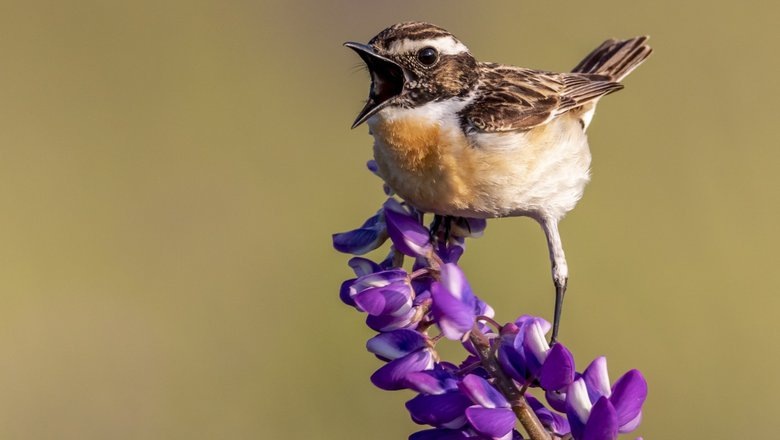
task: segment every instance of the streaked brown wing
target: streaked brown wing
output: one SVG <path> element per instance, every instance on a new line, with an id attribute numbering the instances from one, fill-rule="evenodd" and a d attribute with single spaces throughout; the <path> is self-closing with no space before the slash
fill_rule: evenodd
<path id="1" fill-rule="evenodd" d="M 576 73 L 555 73 L 495 64 L 484 63 L 480 65 L 482 77 L 477 96 L 461 113 L 461 118 L 466 128 L 484 132 L 494 132 L 527 130 L 542 124 L 561 114 L 623 87 L 618 83 L 610 81 L 608 77 L 600 75 Z"/>

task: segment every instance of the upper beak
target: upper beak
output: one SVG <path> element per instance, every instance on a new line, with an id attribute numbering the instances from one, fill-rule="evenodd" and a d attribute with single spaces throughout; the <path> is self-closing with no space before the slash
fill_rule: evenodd
<path id="1" fill-rule="evenodd" d="M 361 124 L 384 107 L 390 99 L 400 94 L 403 90 L 406 80 L 407 72 L 393 60 L 377 54 L 371 46 L 354 42 L 345 42 L 345 46 L 355 51 L 365 63 L 370 73 L 372 82 L 367 102 L 358 115 L 352 126 L 353 129 Z"/>

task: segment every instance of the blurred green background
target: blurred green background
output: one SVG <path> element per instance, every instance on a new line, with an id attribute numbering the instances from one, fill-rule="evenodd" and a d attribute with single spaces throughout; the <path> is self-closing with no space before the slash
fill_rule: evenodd
<path id="1" fill-rule="evenodd" d="M 362 348 L 370 333 L 359 314 L 338 302 L 338 286 L 349 274 L 345 257 L 330 249 L 330 234 L 356 227 L 384 201 L 380 182 L 363 168 L 372 144 L 365 127 L 348 129 L 367 92 L 368 78 L 355 55 L 340 45 L 347 40 L 365 41 L 391 23 L 412 19 L 432 21 L 456 33 L 479 59 L 553 70 L 567 70 L 605 38 L 651 34 L 655 55 L 626 80 L 626 90 L 604 99 L 590 131 L 594 177 L 580 205 L 561 224 L 572 276 L 561 336 L 583 367 L 593 356 L 607 354 L 613 379 L 629 368 L 641 368 L 651 385 L 643 424 L 635 434 L 649 438 L 750 438 L 774 433 L 780 383 L 774 376 L 780 356 L 777 286 L 779 151 L 776 125 L 778 92 L 777 19 L 780 7 L 769 2 L 467 2 L 425 1 L 363 2 L 197 1 L 4 1 L 0 7 L 0 437 L 6 439 L 402 439 L 415 430 L 402 404 L 412 394 L 380 392 L 367 379 L 380 363 Z M 476 291 L 507 321 L 524 312 L 551 316 L 553 297 L 544 237 L 538 225 L 526 218 L 491 221 L 485 237 L 472 242 L 463 263 Z"/>

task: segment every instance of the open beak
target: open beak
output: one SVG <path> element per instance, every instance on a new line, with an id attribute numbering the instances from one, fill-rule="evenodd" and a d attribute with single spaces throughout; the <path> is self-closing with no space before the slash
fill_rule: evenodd
<path id="1" fill-rule="evenodd" d="M 377 54 L 371 46 L 353 42 L 347 42 L 343 45 L 354 50 L 366 64 L 372 79 L 370 92 L 365 106 L 360 112 L 352 126 L 353 129 L 361 124 L 388 104 L 390 99 L 401 94 L 406 80 L 406 73 L 400 65 L 389 59 Z"/>

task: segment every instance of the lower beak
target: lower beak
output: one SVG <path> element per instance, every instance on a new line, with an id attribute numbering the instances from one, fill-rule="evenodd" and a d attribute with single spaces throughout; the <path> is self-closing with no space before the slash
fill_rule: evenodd
<path id="1" fill-rule="evenodd" d="M 399 64 L 387 58 L 377 54 L 371 46 L 352 42 L 348 42 L 343 45 L 354 50 L 366 64 L 371 76 L 372 83 L 367 102 L 358 115 L 352 126 L 354 128 L 360 125 L 387 105 L 391 99 L 402 94 L 406 80 L 406 72 Z"/>

